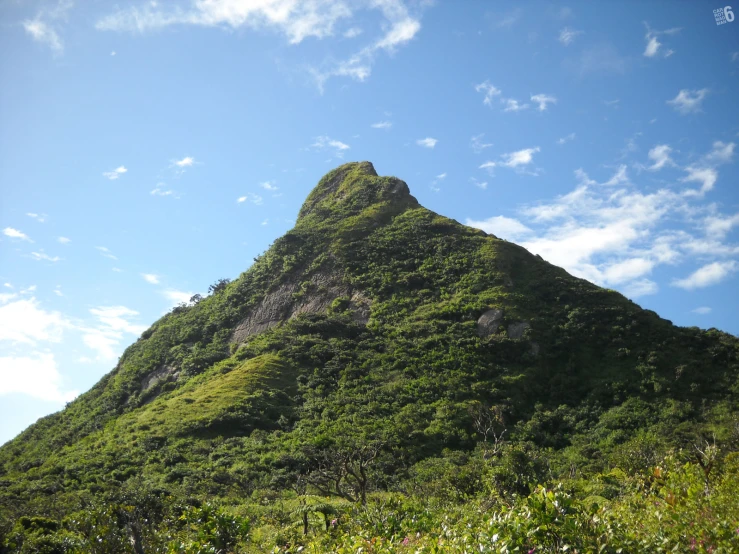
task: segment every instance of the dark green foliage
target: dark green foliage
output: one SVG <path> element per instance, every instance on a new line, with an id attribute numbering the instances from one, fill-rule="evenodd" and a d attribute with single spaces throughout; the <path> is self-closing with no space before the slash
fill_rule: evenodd
<path id="1" fill-rule="evenodd" d="M 738 449 L 739 340 L 716 330 L 677 327 L 619 295 L 572 276 L 517 246 L 428 211 L 417 203 L 401 180 L 377 176 L 369 163 L 343 165 L 324 177 L 305 202 L 295 227 L 273 244 L 239 279 L 216 281 L 207 297 L 194 297 L 159 320 L 125 351 L 116 368 L 61 412 L 42 419 L 0 449 L 0 539 L 14 549 L 54 549 L 59 541 L 89 540 L 92 527 L 107 530 L 99 537 L 113 545 L 143 543 L 178 552 L 217 551 L 243 539 L 245 526 L 231 527 L 214 512 L 196 512 L 213 524 L 200 528 L 188 519 L 206 500 L 251 520 L 253 541 L 284 546 L 302 539 L 304 528 L 327 531 L 331 550 L 357 537 L 334 537 L 330 519 L 354 521 L 359 536 L 394 536 L 402 532 L 440 533 L 441 511 L 429 516 L 427 503 L 479 502 L 484 509 L 472 525 L 501 530 L 526 511 L 537 521 L 550 517 L 549 493 L 535 487 L 565 480 L 573 490 L 551 494 L 577 497 L 574 520 L 564 519 L 561 536 L 593 532 L 584 498 L 640 498 L 614 474 L 640 474 L 674 452 L 701 467 L 689 452 L 709 438 L 722 453 Z M 380 510 L 372 503 L 390 492 L 416 495 L 424 500 L 396 506 L 393 493 Z M 491 332 L 478 330 L 477 318 L 493 309 L 502 311 Z M 514 506 L 491 528 L 482 515 L 491 506 Z M 20 524 L 22 516 L 61 523 L 57 530 Z M 532 542 L 516 538 L 521 544 L 555 548 L 546 534 Z M 259 331 L 239 336 L 244 321 Z M 134 482 L 146 497 L 129 498 Z M 77 517 L 87 509 L 98 521 Z M 72 516 L 81 524 L 62 524 Z"/>

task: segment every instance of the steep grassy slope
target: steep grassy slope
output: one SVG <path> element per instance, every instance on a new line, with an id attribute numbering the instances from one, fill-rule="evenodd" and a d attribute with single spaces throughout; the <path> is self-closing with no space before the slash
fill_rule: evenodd
<path id="1" fill-rule="evenodd" d="M 470 460 L 493 454 L 501 460 L 495 479 L 500 492 L 527 492 L 529 484 L 554 476 L 596 472 L 614 466 L 644 468 L 661 453 L 713 434 L 727 445 L 736 439 L 739 340 L 720 331 L 678 328 L 616 293 L 574 277 L 518 246 L 423 209 L 399 179 L 377 176 L 370 163 L 344 164 L 324 177 L 305 202 L 294 228 L 278 240 L 238 279 L 194 305 L 179 307 L 156 323 L 124 353 L 115 369 L 61 412 L 43 419 L 0 449 L 0 501 L 9 511 L 48 510 L 51 497 L 59 514 L 81 507 L 91 496 L 113 494 L 132 483 L 183 498 L 198 496 L 233 502 L 264 490 L 282 490 L 308 479 L 314 489 L 353 500 L 372 490 L 400 489 L 447 478 L 459 494 L 472 494 L 482 486 Z M 365 483 L 346 475 L 334 482 L 342 466 L 366 468 Z M 504 441 L 492 445 L 493 433 Z"/>

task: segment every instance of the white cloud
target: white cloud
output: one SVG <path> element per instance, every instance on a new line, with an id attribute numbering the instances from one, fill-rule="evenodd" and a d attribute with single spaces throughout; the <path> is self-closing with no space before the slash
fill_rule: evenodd
<path id="1" fill-rule="evenodd" d="M 504 112 L 515 112 L 524 110 L 528 108 L 530 104 L 520 104 L 517 100 L 510 98 L 504 100 L 505 105 Z"/>
<path id="2" fill-rule="evenodd" d="M 484 133 L 477 135 L 473 136 L 470 141 L 470 146 L 474 153 L 481 153 L 484 149 L 492 147 L 494 145 L 491 143 L 487 143 L 483 142 Z"/>
<path id="3" fill-rule="evenodd" d="M 677 34 L 682 28 L 674 28 L 663 31 L 653 30 L 645 23 L 647 30 L 645 37 L 647 42 L 643 56 L 652 58 L 658 55 L 663 45 L 658 39 L 657 37 L 663 35 L 670 35 Z M 669 48 L 662 51 L 662 57 L 668 57 L 670 56 L 675 52 Z"/>
<path id="4" fill-rule="evenodd" d="M 35 345 L 38 341 L 55 342 L 60 342 L 63 331 L 72 325 L 60 313 L 47 311 L 40 308 L 37 300 L 32 297 L 27 299 L 23 299 L 8 303 L 0 307 L 0 341 L 7 341 Z"/>
<path id="5" fill-rule="evenodd" d="M 100 306 L 89 310 L 91 314 L 97 318 L 101 324 L 114 331 L 118 331 L 138 335 L 145 331 L 147 326 L 132 324 L 129 319 L 140 314 L 136 311 L 123 306 Z"/>
<path id="6" fill-rule="evenodd" d="M 50 24 L 38 19 L 24 21 L 23 26 L 26 32 L 36 41 L 46 45 L 53 51 L 56 53 L 61 53 L 64 48 L 63 43 L 58 34 Z"/>
<path id="7" fill-rule="evenodd" d="M 247 193 L 246 195 L 242 196 L 237 199 L 237 203 L 242 203 L 249 202 L 255 205 L 261 205 L 263 202 L 263 198 L 257 194 L 251 193 Z"/>
<path id="8" fill-rule="evenodd" d="M 688 290 L 707 287 L 718 283 L 722 281 L 738 269 L 738 265 L 736 261 L 732 261 L 715 262 L 704 265 L 686 278 L 674 280 L 672 285 Z"/>
<path id="9" fill-rule="evenodd" d="M 196 293 L 171 289 L 167 289 L 162 292 L 163 296 L 169 300 L 173 306 L 183 303 L 189 303 L 190 299 Z"/>
<path id="10" fill-rule="evenodd" d="M 475 90 L 478 92 L 483 92 L 484 94 L 483 104 L 485 105 L 492 106 L 492 102 L 493 98 L 501 94 L 501 90 L 491 84 L 487 81 L 486 81 L 475 86 Z"/>
<path id="11" fill-rule="evenodd" d="M 260 187 L 266 190 L 271 191 L 276 191 L 280 189 L 274 184 L 275 183 L 270 181 L 266 181 L 259 184 Z"/>
<path id="12" fill-rule="evenodd" d="M 473 177 L 471 179 L 470 177 L 470 182 L 480 189 L 485 190 L 487 189 L 488 183 L 483 181 L 480 181 Z"/>
<path id="13" fill-rule="evenodd" d="M 290 44 L 298 44 L 307 38 L 321 39 L 334 35 L 334 30 L 341 21 L 350 19 L 354 14 L 354 9 L 360 7 L 379 10 L 384 18 L 381 24 L 382 33 L 346 59 L 337 61 L 329 58 L 322 67 L 309 69 L 321 91 L 327 79 L 336 76 L 346 76 L 361 82 L 368 78 L 378 52 L 392 52 L 410 41 L 419 33 L 421 26 L 419 19 L 410 13 L 403 0 L 375 0 L 371 2 L 356 2 L 344 0 L 192 0 L 188 8 L 175 7 L 166 9 L 153 2 L 119 10 L 99 20 L 96 25 L 98 30 L 144 32 L 174 25 L 195 25 L 199 26 L 261 29 L 266 28 L 277 30 L 286 36 Z M 345 37 L 352 38 L 360 35 L 360 29 L 353 27 L 343 33 Z"/>
<path id="14" fill-rule="evenodd" d="M 731 162 L 734 154 L 735 143 L 730 143 L 726 144 L 721 141 L 715 141 L 713 144 L 713 150 L 703 158 L 708 163 L 716 164 L 723 163 L 727 163 Z"/>
<path id="15" fill-rule="evenodd" d="M 72 240 L 66 237 L 61 236 L 57 238 L 57 241 L 62 244 L 68 244 Z"/>
<path id="16" fill-rule="evenodd" d="M 37 352 L 30 356 L 19 357 L 13 356 L 0 357 L 0 396 L 8 394 L 24 394 L 40 400 L 59 403 L 72 401 L 80 392 L 74 390 L 63 390 L 63 379 L 58 370 L 56 361 L 52 353 Z"/>
<path id="17" fill-rule="evenodd" d="M 354 38 L 362 34 L 363 30 L 360 28 L 356 27 L 352 27 L 343 33 L 344 38 Z"/>
<path id="18" fill-rule="evenodd" d="M 722 238 L 731 231 L 734 226 L 739 226 L 739 212 L 733 216 L 728 217 L 718 216 L 710 216 L 705 219 L 705 231 L 707 235 L 713 236 L 718 238 Z"/>
<path id="19" fill-rule="evenodd" d="M 672 150 L 668 145 L 662 144 L 654 147 L 649 151 L 648 156 L 654 163 L 647 169 L 654 171 L 659 170 L 666 166 L 674 166 L 675 164 L 670 157 L 670 153 Z"/>
<path id="20" fill-rule="evenodd" d="M 601 184 L 604 186 L 613 186 L 628 183 L 629 179 L 627 175 L 627 166 L 622 164 L 618 168 L 612 177 L 607 181 Z"/>
<path id="21" fill-rule="evenodd" d="M 530 164 L 533 160 L 533 154 L 540 151 L 540 147 L 536 147 L 532 148 L 529 148 L 509 153 L 503 154 L 501 157 L 505 160 L 499 164 L 510 168 L 514 168 Z"/>
<path id="22" fill-rule="evenodd" d="M 535 95 L 531 95 L 530 100 L 538 104 L 538 111 L 545 111 L 548 104 L 553 104 L 557 102 L 556 98 L 552 96 L 544 94 L 539 94 Z"/>
<path id="23" fill-rule="evenodd" d="M 57 262 L 61 259 L 57 256 L 50 256 L 42 251 L 40 252 L 31 252 L 31 257 L 38 261 L 42 261 Z"/>
<path id="24" fill-rule="evenodd" d="M 191 167 L 194 165 L 195 161 L 196 160 L 192 157 L 188 156 L 180 160 L 174 161 L 173 164 L 178 167 L 180 168 Z"/>
<path id="25" fill-rule="evenodd" d="M 705 88 L 698 90 L 681 89 L 675 98 L 667 101 L 667 104 L 672 106 L 675 110 L 684 115 L 701 111 L 701 104 L 709 92 L 709 89 Z"/>
<path id="26" fill-rule="evenodd" d="M 65 296 L 64 295 L 61 290 L 61 285 L 57 285 L 53 292 L 58 296 L 61 297 Z"/>
<path id="27" fill-rule="evenodd" d="M 377 129 L 388 129 L 392 128 L 392 122 L 388 121 L 383 121 L 372 124 L 371 127 Z"/>
<path id="28" fill-rule="evenodd" d="M 150 191 L 151 195 L 167 197 L 165 196 L 171 196 L 174 198 L 178 198 L 175 191 L 171 189 L 165 188 L 168 186 L 164 183 L 161 182 L 156 185 L 156 187 Z"/>
<path id="29" fill-rule="evenodd" d="M 150 274 L 142 273 L 141 275 L 144 280 L 149 283 L 154 285 L 159 284 L 159 277 L 155 274 Z"/>
<path id="30" fill-rule="evenodd" d="M 711 313 L 712 309 L 709 307 L 704 306 L 693 309 L 691 312 L 694 313 L 701 315 L 705 315 Z"/>
<path id="31" fill-rule="evenodd" d="M 718 178 L 718 173 L 715 169 L 703 167 L 704 168 L 690 166 L 684 169 L 689 175 L 681 179 L 682 182 L 697 182 L 701 183 L 701 187 L 698 191 L 691 189 L 684 192 L 685 196 L 702 196 L 707 192 L 712 190 Z"/>
<path id="32" fill-rule="evenodd" d="M 26 214 L 27 216 L 37 220 L 40 224 L 45 222 L 46 214 L 39 214 L 30 212 Z"/>
<path id="33" fill-rule="evenodd" d="M 10 238 L 24 240 L 29 242 L 33 242 L 26 234 L 14 228 L 6 227 L 3 231 L 4 235 Z"/>
<path id="34" fill-rule="evenodd" d="M 562 145 L 566 143 L 575 139 L 575 134 L 574 132 L 569 134 L 564 137 L 559 138 L 556 142 L 558 143 L 556 144 Z"/>
<path id="35" fill-rule="evenodd" d="M 647 33 L 647 38 L 648 42 L 643 55 L 647 57 L 654 57 L 657 53 L 661 45 L 656 36 L 650 35 L 650 33 Z"/>
<path id="36" fill-rule="evenodd" d="M 427 138 L 417 140 L 416 143 L 420 146 L 427 148 L 433 149 L 438 142 L 438 140 L 434 138 L 429 137 L 425 137 Z"/>
<path id="37" fill-rule="evenodd" d="M 516 219 L 503 216 L 494 216 L 483 220 L 478 220 L 466 219 L 465 224 L 468 226 L 480 229 L 499 238 L 515 241 L 531 235 L 534 232 L 528 227 Z"/>
<path id="38" fill-rule="evenodd" d="M 349 145 L 338 140 L 332 139 L 327 136 L 319 136 L 315 138 L 315 142 L 310 146 L 316 150 L 321 151 L 328 149 L 333 151 L 336 158 L 343 158 L 344 152 L 350 148 Z"/>
<path id="39" fill-rule="evenodd" d="M 563 28 L 560 32 L 559 37 L 559 41 L 566 46 L 570 45 L 575 39 L 578 35 L 583 34 L 583 31 L 570 29 L 571 28 Z"/>
<path id="40" fill-rule="evenodd" d="M 17 294 L 13 293 L 0 293 L 0 304 L 4 304 L 17 297 Z"/>
<path id="41" fill-rule="evenodd" d="M 735 62 L 735 61 L 739 60 L 739 51 L 737 51 L 731 53 L 731 62 Z"/>
<path id="42" fill-rule="evenodd" d="M 443 173 L 436 176 L 437 181 L 438 180 L 442 180 L 446 178 L 447 177 L 447 173 Z"/>
<path id="43" fill-rule="evenodd" d="M 117 260 L 116 256 L 112 254 L 108 248 L 103 246 L 97 246 L 96 249 L 101 252 L 101 255 L 105 257 L 110 259 Z"/>
<path id="44" fill-rule="evenodd" d="M 12 284 L 7 282 L 2 285 L 7 288 L 12 288 L 10 289 L 14 288 Z"/>
<path id="45" fill-rule="evenodd" d="M 603 278 L 608 284 L 619 285 L 650 273 L 655 265 L 655 261 L 642 257 L 636 257 L 617 262 L 607 267 L 603 272 Z"/>
<path id="46" fill-rule="evenodd" d="M 523 16 L 523 12 L 520 8 L 516 8 L 504 15 L 496 24 L 497 27 L 504 28 L 511 27 Z"/>
<path id="47" fill-rule="evenodd" d="M 639 297 L 657 293 L 659 289 L 658 285 L 654 281 L 647 279 L 639 279 L 625 285 L 622 289 L 624 295 L 631 298 L 637 298 Z"/>
<path id="48" fill-rule="evenodd" d="M 104 172 L 103 175 L 110 180 L 117 180 L 121 175 L 125 174 L 128 170 L 124 166 L 120 166 L 112 171 Z"/>

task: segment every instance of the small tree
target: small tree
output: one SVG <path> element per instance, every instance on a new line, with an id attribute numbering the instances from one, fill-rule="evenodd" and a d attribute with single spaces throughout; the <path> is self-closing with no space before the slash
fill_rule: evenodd
<path id="1" fill-rule="evenodd" d="M 211 294 L 216 294 L 224 290 L 231 281 L 230 279 L 224 279 L 226 278 L 217 280 L 214 284 L 209 286 L 208 293 Z"/>

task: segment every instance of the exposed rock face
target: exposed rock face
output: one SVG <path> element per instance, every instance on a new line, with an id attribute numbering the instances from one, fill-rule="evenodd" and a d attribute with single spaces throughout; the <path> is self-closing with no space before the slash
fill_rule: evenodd
<path id="1" fill-rule="evenodd" d="M 525 330 L 530 328 L 530 324 L 527 322 L 517 322 L 509 324 L 507 331 L 509 338 L 516 340 L 522 339 Z"/>
<path id="2" fill-rule="evenodd" d="M 262 332 L 282 322 L 306 313 L 324 313 L 337 298 L 349 298 L 348 308 L 353 312 L 353 318 L 357 323 L 366 324 L 369 319 L 371 302 L 367 297 L 344 282 L 339 274 L 327 272 L 318 272 L 311 276 L 306 292 L 300 295 L 301 285 L 297 280 L 284 283 L 263 298 L 240 323 L 234 331 L 231 341 L 237 343 L 244 342 L 248 337 Z"/>
<path id="3" fill-rule="evenodd" d="M 495 308 L 487 311 L 481 315 L 477 322 L 477 327 L 478 335 L 482 337 L 490 335 L 496 332 L 503 319 L 504 313 L 502 309 Z"/>
<path id="4" fill-rule="evenodd" d="M 148 390 L 162 382 L 170 379 L 175 380 L 179 377 L 179 372 L 176 367 L 167 365 L 165 365 L 160 368 L 152 372 L 142 379 L 141 384 L 141 392 L 144 392 Z"/>

